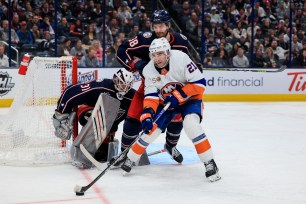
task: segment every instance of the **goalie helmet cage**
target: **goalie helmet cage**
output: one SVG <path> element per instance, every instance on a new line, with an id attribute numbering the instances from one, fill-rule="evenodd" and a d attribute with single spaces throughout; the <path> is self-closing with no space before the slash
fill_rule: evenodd
<path id="1" fill-rule="evenodd" d="M 77 83 L 77 61 L 75 57 L 64 57 L 54 58 L 34 57 L 30 63 L 26 74 L 17 85 L 17 93 L 7 115 L 1 116 L 0 125 L 0 164 L 5 165 L 20 166 L 49 165 L 62 164 L 70 161 L 69 149 L 71 145 L 71 140 L 64 143 L 54 135 L 54 129 L 52 119 L 59 97 L 67 85 Z M 77 122 L 75 122 L 74 135 L 77 134 Z"/>

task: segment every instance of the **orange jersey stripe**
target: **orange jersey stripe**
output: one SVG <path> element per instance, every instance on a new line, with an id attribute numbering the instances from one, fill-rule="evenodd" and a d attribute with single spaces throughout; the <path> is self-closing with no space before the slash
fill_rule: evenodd
<path id="1" fill-rule="evenodd" d="M 189 84 L 185 85 L 182 89 L 187 96 L 196 96 L 194 97 L 193 98 L 193 99 L 197 99 L 202 100 L 203 92 L 204 94 L 205 88 L 202 86 L 200 86 L 196 84 Z"/>
<path id="2" fill-rule="evenodd" d="M 132 147 L 132 151 L 137 154 L 140 155 L 142 155 L 145 151 L 146 148 L 145 148 L 141 146 L 140 146 L 138 142 L 136 142 Z"/>
<path id="3" fill-rule="evenodd" d="M 205 140 L 197 144 L 195 144 L 195 147 L 198 154 L 204 153 L 205 152 L 211 148 L 210 144 L 208 140 L 209 139 L 205 139 Z"/>
<path id="4" fill-rule="evenodd" d="M 143 103 L 143 107 L 145 108 L 147 107 L 151 107 L 154 111 L 156 113 L 157 108 L 159 104 L 159 99 L 155 99 L 149 98 L 151 99 L 145 98 Z"/>

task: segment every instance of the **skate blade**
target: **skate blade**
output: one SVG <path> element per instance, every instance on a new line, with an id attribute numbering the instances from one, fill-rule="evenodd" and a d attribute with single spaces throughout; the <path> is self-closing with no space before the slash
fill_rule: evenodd
<path id="1" fill-rule="evenodd" d="M 220 173 L 215 173 L 217 174 L 212 175 L 209 177 L 208 178 L 210 182 L 214 182 L 220 180 L 221 178 L 219 174 Z"/>

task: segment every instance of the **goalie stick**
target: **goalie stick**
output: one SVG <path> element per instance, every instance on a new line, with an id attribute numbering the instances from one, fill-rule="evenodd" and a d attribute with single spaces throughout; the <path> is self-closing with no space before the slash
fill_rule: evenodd
<path id="1" fill-rule="evenodd" d="M 100 179 L 110 168 L 113 164 L 122 159 L 125 158 L 128 152 L 132 146 L 137 140 L 144 132 L 142 131 L 131 145 L 122 152 L 119 155 L 116 159 L 112 160 L 108 163 L 106 168 L 95 178 L 92 182 L 85 186 L 81 186 L 77 185 L 75 186 L 74 191 L 76 194 L 76 195 L 80 196 L 84 195 L 85 191 L 86 191 Z M 169 107 L 171 104 L 169 101 L 156 117 L 154 121 L 154 124 L 160 118 Z"/>
<path id="2" fill-rule="evenodd" d="M 273 73 L 280 72 L 284 71 L 287 67 L 288 66 L 281 66 L 280 68 L 272 70 L 255 69 L 251 69 L 235 68 L 206 68 L 202 67 L 202 70 L 205 71 L 205 70 L 210 71 L 235 71 L 250 72 L 254 72 L 269 73 Z"/>
<path id="3" fill-rule="evenodd" d="M 105 166 L 104 164 L 96 160 L 87 150 L 83 145 L 84 144 L 80 144 L 80 148 L 85 157 L 99 170 L 102 171 L 104 170 Z M 148 156 L 150 156 L 158 154 L 167 151 L 164 149 L 160 149 L 162 150 L 159 150 L 148 153 Z"/>

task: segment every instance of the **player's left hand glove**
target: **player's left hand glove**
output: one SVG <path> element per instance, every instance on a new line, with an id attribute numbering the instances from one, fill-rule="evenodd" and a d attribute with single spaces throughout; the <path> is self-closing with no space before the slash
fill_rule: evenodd
<path id="1" fill-rule="evenodd" d="M 138 70 L 136 71 L 143 71 L 141 70 L 145 67 L 148 62 L 145 61 L 139 58 L 135 57 L 134 56 L 133 60 L 130 61 L 129 64 L 132 68 L 133 69 L 132 71 Z"/>
<path id="2" fill-rule="evenodd" d="M 169 109 L 174 109 L 176 108 L 184 102 L 185 102 L 185 98 L 188 96 L 180 89 L 179 90 L 175 90 L 168 96 L 164 99 L 164 103 L 167 104 L 165 103 L 171 102 L 171 106 L 170 104 Z"/>
<path id="3" fill-rule="evenodd" d="M 152 108 L 145 108 L 143 111 L 141 116 L 140 119 L 142 126 L 142 130 L 143 130 L 145 134 L 150 134 L 148 133 L 152 130 L 153 126 L 153 120 L 154 112 Z"/>

